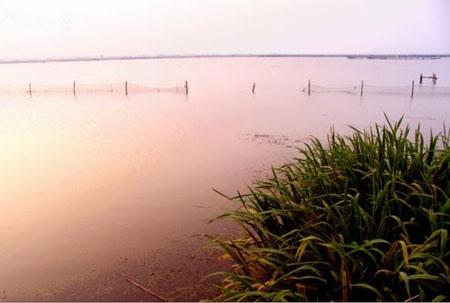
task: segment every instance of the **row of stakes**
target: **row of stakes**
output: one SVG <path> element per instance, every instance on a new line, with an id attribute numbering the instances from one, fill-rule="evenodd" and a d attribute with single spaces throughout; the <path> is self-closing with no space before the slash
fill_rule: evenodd
<path id="1" fill-rule="evenodd" d="M 311 94 L 311 82 L 312 81 L 308 80 L 307 93 L 309 97 Z M 360 86 L 360 96 L 363 96 L 364 88 L 364 82 L 362 79 Z M 414 88 L 415 84 L 413 79 L 412 81 L 411 90 L 411 98 L 413 97 L 414 93 Z"/>
<path id="2" fill-rule="evenodd" d="M 437 77 L 435 73 L 434 72 L 432 76 L 423 76 L 423 74 L 420 74 L 419 79 L 419 83 L 422 84 L 424 78 L 425 79 L 432 79 L 432 83 L 436 86 Z M 308 80 L 307 93 L 309 97 L 311 94 L 311 80 Z M 363 96 L 364 88 L 364 82 L 362 79 L 360 87 L 360 96 Z M 184 86 L 186 96 L 187 94 L 188 96 L 189 90 L 188 81 L 185 81 Z M 414 80 L 412 80 L 411 89 L 411 99 L 414 95 L 414 88 L 415 84 Z M 128 81 L 125 81 L 124 86 L 125 94 L 128 95 Z M 77 82 L 73 81 L 73 94 L 76 95 L 76 83 Z M 251 89 L 252 94 L 255 94 L 256 85 L 255 81 L 252 86 L 252 91 Z M 32 93 L 32 90 L 31 83 L 29 83 L 29 87 L 28 92 L 31 97 Z"/>
<path id="3" fill-rule="evenodd" d="M 436 86 L 437 79 L 438 79 L 435 73 L 433 73 L 432 76 L 423 76 L 423 74 L 420 74 L 419 79 L 419 83 L 420 85 L 423 83 L 423 79 L 431 79 L 434 86 L 435 84 Z M 411 88 L 411 98 L 413 98 L 414 94 L 415 81 L 413 80 L 412 79 Z M 360 96 L 363 96 L 364 86 L 364 82 L 362 79 L 360 87 Z M 311 94 L 311 80 L 308 80 L 308 84 L 307 91 L 309 97 Z M 253 84 L 253 88 L 252 92 L 254 93 L 255 84 Z"/>
<path id="4" fill-rule="evenodd" d="M 128 81 L 125 81 L 124 83 L 124 87 L 125 95 L 129 96 L 128 95 Z M 184 87 L 185 91 L 186 96 L 187 95 L 189 91 L 188 83 L 189 82 L 185 81 Z M 28 86 L 28 91 L 27 91 L 31 97 L 32 95 L 32 86 L 30 82 Z M 76 95 L 76 81 L 73 81 L 73 86 L 72 90 L 74 95 Z"/>

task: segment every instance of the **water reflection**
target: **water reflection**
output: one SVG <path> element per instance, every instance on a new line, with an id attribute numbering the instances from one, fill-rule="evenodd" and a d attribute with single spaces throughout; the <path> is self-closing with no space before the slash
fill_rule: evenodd
<path id="1" fill-rule="evenodd" d="M 348 131 L 347 124 L 365 128 L 374 121 L 382 122 L 384 111 L 395 120 L 404 114 L 409 123 L 440 129 L 444 121 L 449 125 L 450 110 L 447 98 L 417 96 L 413 101 L 407 96 L 384 95 L 313 94 L 309 97 L 301 91 L 308 78 L 319 79 L 324 83 L 346 85 L 360 79 L 385 84 L 408 81 L 421 71 L 432 70 L 439 74 L 442 85 L 450 82 L 444 71 L 450 68 L 450 60 L 416 61 L 377 61 L 334 59 L 237 58 L 233 59 L 213 59 L 89 62 L 15 65 L 1 66 L 0 81 L 6 85 L 33 82 L 44 85 L 71 83 L 74 77 L 90 83 L 123 82 L 125 77 L 129 81 L 154 86 L 173 86 L 189 78 L 189 95 L 160 93 L 118 94 L 31 94 L 0 94 L 0 195 L 0 288 L 5 289 L 10 299 L 21 298 L 30 290 L 51 288 L 65 283 L 82 272 L 109 266 L 120 257 L 129 256 L 139 257 L 152 249 L 165 247 L 172 239 L 207 230 L 206 221 L 228 204 L 213 192 L 212 188 L 231 193 L 267 173 L 272 165 L 280 164 L 295 155 L 294 147 L 312 135 L 323 138 L 331 126 L 342 132 Z M 258 85 L 254 95 L 249 89 L 254 81 Z"/>

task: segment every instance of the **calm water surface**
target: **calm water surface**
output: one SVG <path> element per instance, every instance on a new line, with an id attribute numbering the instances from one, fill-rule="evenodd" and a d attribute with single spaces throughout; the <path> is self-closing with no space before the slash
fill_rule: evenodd
<path id="1" fill-rule="evenodd" d="M 315 58 L 219 58 L 201 59 L 144 60 L 0 65 L 0 84 L 5 85 L 71 84 L 73 80 L 82 83 L 97 83 L 130 81 L 151 86 L 175 86 L 189 80 L 189 95 L 170 93 L 125 94 L 121 93 L 87 94 L 34 94 L 0 94 L 0 299 L 44 299 L 52 289 L 62 288 L 94 271 L 106 271 L 121 258 L 140 259 L 150 251 L 167 248 L 177 241 L 199 233 L 220 231 L 220 227 L 207 225 L 207 221 L 229 206 L 228 202 L 213 192 L 212 188 L 231 194 L 267 174 L 271 165 L 279 165 L 297 155 L 294 148 L 311 135 L 323 138 L 331 126 L 342 132 L 348 132 L 348 124 L 364 128 L 375 122 L 383 122 L 383 111 L 394 120 L 404 115 L 407 122 L 440 131 L 444 122 L 450 126 L 450 96 L 418 96 L 411 100 L 408 95 L 380 94 L 357 95 L 321 93 L 308 96 L 301 91 L 310 79 L 316 84 L 331 86 L 356 86 L 363 78 L 366 84 L 395 86 L 408 85 L 421 73 L 438 75 L 438 86 L 450 86 L 450 60 L 358 60 Z M 251 94 L 252 82 L 256 82 L 256 94 Z"/>

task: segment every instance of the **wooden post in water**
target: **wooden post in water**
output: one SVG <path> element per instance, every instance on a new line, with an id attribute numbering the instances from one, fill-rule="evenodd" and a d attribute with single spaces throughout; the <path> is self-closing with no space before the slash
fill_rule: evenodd
<path id="1" fill-rule="evenodd" d="M 74 97 L 76 94 L 76 83 L 77 82 L 73 81 L 73 91 Z"/>
<path id="2" fill-rule="evenodd" d="M 437 77 L 435 73 L 433 73 L 432 80 L 433 85 L 436 85 Z"/>
<path id="3" fill-rule="evenodd" d="M 312 81 L 308 80 L 308 96 L 310 96 L 311 90 L 311 82 Z"/>
<path id="4" fill-rule="evenodd" d="M 412 80 L 411 93 L 411 98 L 413 98 L 414 92 L 414 80 Z"/>
<path id="5" fill-rule="evenodd" d="M 31 83 L 29 83 L 28 87 L 28 91 L 31 98 L 32 95 L 31 88 Z"/>
<path id="6" fill-rule="evenodd" d="M 128 95 L 128 84 L 126 80 L 125 83 L 125 94 Z"/>
<path id="7" fill-rule="evenodd" d="M 423 75 L 421 72 L 419 79 L 419 84 L 422 85 L 423 79 Z"/>
<path id="8" fill-rule="evenodd" d="M 252 94 L 256 93 L 255 92 L 255 85 L 256 87 L 255 83 L 253 83 L 252 90 Z"/>
<path id="9" fill-rule="evenodd" d="M 360 92 L 360 96 L 363 96 L 363 92 L 364 82 L 362 79 L 361 83 Z"/>
<path id="10" fill-rule="evenodd" d="M 186 79 L 185 84 L 185 94 L 188 95 L 189 90 L 188 87 L 188 83 Z"/>

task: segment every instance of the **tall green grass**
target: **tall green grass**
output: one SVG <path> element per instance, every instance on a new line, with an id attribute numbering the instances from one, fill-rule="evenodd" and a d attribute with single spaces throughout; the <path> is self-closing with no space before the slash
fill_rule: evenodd
<path id="1" fill-rule="evenodd" d="M 222 215 L 217 219 L 230 219 L 240 226 L 244 236 L 231 240 L 214 239 L 227 258 L 232 258 L 234 265 L 230 272 L 222 272 L 221 295 L 215 299 L 223 301 L 404 301 L 450 301 L 449 247 L 450 209 L 450 167 L 449 131 L 436 135 L 430 134 L 430 139 L 425 144 L 423 132 L 418 128 L 413 133 L 408 125 L 402 127 L 402 120 L 392 124 L 388 119 L 385 126 L 376 125 L 367 131 L 354 130 L 350 136 L 341 136 L 332 131 L 325 145 L 316 138 L 299 150 L 300 156 L 291 163 L 273 171 L 273 177 L 250 188 L 248 194 L 230 198 L 239 204 L 239 208 Z"/>

